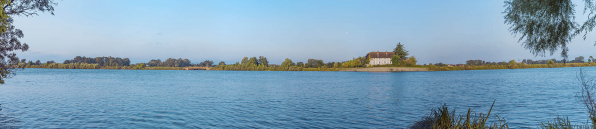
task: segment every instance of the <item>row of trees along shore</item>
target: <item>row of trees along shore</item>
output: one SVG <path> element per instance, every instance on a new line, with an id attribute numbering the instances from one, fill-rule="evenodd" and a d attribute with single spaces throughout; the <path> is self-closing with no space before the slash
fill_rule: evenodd
<path id="1" fill-rule="evenodd" d="M 525 59 L 519 63 L 514 60 L 507 62 L 492 62 L 480 60 L 469 60 L 464 64 L 451 65 L 442 63 L 415 65 L 416 57 L 409 57 L 404 60 L 391 60 L 395 63 L 388 65 L 376 65 L 372 66 L 368 65 L 368 59 L 364 57 L 355 58 L 351 60 L 340 62 L 329 62 L 325 63 L 319 59 L 309 59 L 305 62 L 294 62 L 293 60 L 286 58 L 281 65 L 269 65 L 266 57 L 260 56 L 259 58 L 255 57 L 250 58 L 244 57 L 241 62 L 237 62 L 228 66 L 223 60 L 216 65 L 213 64 L 213 61 L 208 60 L 195 64 L 191 64 L 189 59 L 176 59 L 170 58 L 163 62 L 159 60 L 152 60 L 148 63 L 141 63 L 131 64 L 128 58 L 107 57 L 85 58 L 76 58 L 72 60 L 67 60 L 62 63 L 57 63 L 53 61 L 49 61 L 42 63 L 38 60 L 34 62 L 30 60 L 23 59 L 14 63 L 15 67 L 34 68 L 78 69 L 142 69 L 165 70 L 182 70 L 186 67 L 212 67 L 212 70 L 234 70 L 257 71 L 337 71 L 346 68 L 381 67 L 411 67 L 428 68 L 433 71 L 468 70 L 501 69 L 537 68 L 573 67 L 596 66 L 596 62 L 593 62 L 591 55 L 587 62 L 580 60 L 565 61 L 553 59 L 547 60 L 537 60 Z"/>
<path id="2" fill-rule="evenodd" d="M 322 59 L 309 59 L 305 62 L 295 62 L 291 59 L 287 58 L 279 65 L 269 65 L 267 58 L 263 56 L 255 57 L 245 57 L 239 62 L 232 64 L 227 64 L 223 61 L 219 62 L 219 64 L 213 68 L 216 70 L 237 70 L 260 71 L 267 71 L 265 70 L 274 71 L 336 71 L 348 68 L 378 67 L 423 67 L 417 64 L 417 59 L 413 56 L 408 57 L 408 52 L 400 42 L 396 47 L 393 52 L 396 54 L 391 58 L 392 64 L 384 65 L 369 65 L 369 56 L 362 56 L 345 61 L 337 62 L 329 62 L 325 63 Z"/>
<path id="3" fill-rule="evenodd" d="M 369 60 L 364 57 L 359 57 L 348 61 L 338 62 L 329 62 L 325 63 L 322 59 L 309 59 L 305 62 L 295 62 L 287 57 L 280 65 L 269 65 L 266 57 L 262 56 L 259 57 L 245 57 L 239 62 L 229 65 L 223 61 L 219 62 L 217 66 L 214 67 L 215 70 L 237 70 L 260 71 L 264 71 L 268 70 L 273 71 L 335 71 L 340 70 L 337 68 L 348 68 L 363 67 L 367 65 Z"/>
<path id="4" fill-rule="evenodd" d="M 239 62 L 229 65 L 222 61 L 215 65 L 213 61 L 207 60 L 193 65 L 190 60 L 179 58 L 178 59 L 170 58 L 163 61 L 159 59 L 153 59 L 146 63 L 131 64 L 129 58 L 109 57 L 84 57 L 78 56 L 71 60 L 66 60 L 62 63 L 57 63 L 53 61 L 42 63 L 38 60 L 35 62 L 23 60 L 15 63 L 20 67 L 31 68 L 49 68 L 72 69 L 144 69 L 167 70 L 178 70 L 185 69 L 182 67 L 213 67 L 214 70 L 256 70 L 287 71 L 336 71 L 342 68 L 374 67 L 368 65 L 370 59 L 365 56 L 358 57 L 351 60 L 339 62 L 329 62 L 325 63 L 322 59 L 309 59 L 305 62 L 294 62 L 293 60 L 286 58 L 281 65 L 270 64 L 267 58 L 263 56 L 255 57 L 245 57 Z M 393 64 L 380 66 L 377 67 L 398 66 L 404 66 L 408 67 L 417 66 L 415 57 L 406 57 L 409 53 L 404 49 L 402 44 L 398 44 L 394 51 L 396 54 L 392 59 Z"/>
<path id="5" fill-rule="evenodd" d="M 498 69 L 510 69 L 533 68 L 545 68 L 568 67 L 577 67 L 596 66 L 596 62 L 594 62 L 594 58 L 590 55 L 586 63 L 583 56 L 580 56 L 571 61 L 551 59 L 547 60 L 540 60 L 524 59 L 518 63 L 514 60 L 510 60 L 509 62 L 502 61 L 504 62 L 491 62 L 480 60 L 469 60 L 464 64 L 450 65 L 441 63 L 431 64 L 433 63 L 427 65 L 425 63 L 422 67 L 427 67 L 433 71 L 438 71 L 461 70 L 475 70 Z"/>
<path id="6" fill-rule="evenodd" d="M 48 61 L 44 63 L 38 60 L 34 62 L 30 60 L 22 59 L 13 63 L 16 67 L 31 68 L 45 68 L 68 69 L 144 69 L 167 70 L 180 70 L 185 69 L 182 67 L 189 67 L 193 66 L 198 67 L 212 67 L 213 61 L 206 60 L 197 64 L 191 64 L 191 60 L 179 58 L 179 59 L 170 58 L 163 62 L 160 60 L 152 60 L 147 63 L 141 63 L 131 64 L 129 58 L 109 57 L 84 57 L 78 56 L 71 60 L 66 60 L 62 63 L 57 63 L 53 61 Z"/>
<path id="7" fill-rule="evenodd" d="M 479 60 L 469 60 L 462 64 L 451 65 L 441 63 L 418 65 L 417 60 L 414 56 L 408 57 L 409 53 L 405 49 L 403 44 L 399 43 L 394 50 L 394 55 L 391 59 L 392 64 L 382 65 L 369 65 L 369 58 L 365 56 L 358 57 L 351 60 L 338 62 L 325 62 L 320 59 L 309 59 L 305 62 L 295 62 L 287 57 L 280 65 L 270 64 L 266 57 L 262 56 L 256 57 L 245 57 L 239 62 L 232 64 L 226 64 L 223 60 L 216 65 L 213 61 L 207 60 L 199 63 L 193 64 L 187 59 L 177 58 L 170 58 L 163 61 L 156 59 L 151 60 L 147 63 L 143 63 L 131 64 L 129 58 L 109 57 L 84 57 L 78 56 L 71 60 L 66 60 L 62 63 L 57 63 L 53 61 L 49 61 L 42 63 L 38 60 L 34 62 L 24 59 L 13 62 L 17 67 L 32 68 L 48 68 L 71 69 L 139 69 L 162 70 L 182 70 L 186 67 L 212 67 L 212 70 L 229 70 L 252 71 L 338 71 L 344 69 L 371 67 L 410 67 L 427 68 L 432 71 L 467 70 L 502 69 L 535 68 L 573 67 L 596 66 L 594 58 L 590 55 L 586 63 L 583 56 L 576 57 L 575 59 L 570 61 L 553 59 L 547 60 L 540 60 L 524 59 L 519 62 L 512 60 L 508 62 L 494 62 Z"/>

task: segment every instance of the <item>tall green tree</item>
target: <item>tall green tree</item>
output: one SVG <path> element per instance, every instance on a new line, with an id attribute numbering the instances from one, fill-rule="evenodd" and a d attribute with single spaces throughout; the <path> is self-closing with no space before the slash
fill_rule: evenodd
<path id="1" fill-rule="evenodd" d="M 315 67 L 316 62 L 315 59 L 308 59 L 306 63 L 304 64 L 306 69 L 307 68 Z"/>
<path id="2" fill-rule="evenodd" d="M 509 68 L 511 68 L 511 69 L 515 68 L 515 67 L 517 63 L 515 60 L 511 60 L 508 64 L 509 64 Z"/>
<path id="3" fill-rule="evenodd" d="M 252 57 L 252 59 L 251 57 L 247 63 L 247 66 L 258 66 L 258 59 L 255 57 Z"/>
<path id="4" fill-rule="evenodd" d="M 8 78 L 12 76 L 16 75 L 16 70 L 25 67 L 14 67 L 11 65 L 18 61 L 18 57 L 16 55 L 13 51 L 27 51 L 29 47 L 26 43 L 21 43 L 20 39 L 24 37 L 23 32 L 19 29 L 16 28 L 13 24 L 14 20 L 13 19 L 14 16 L 28 16 L 38 15 L 39 12 L 48 12 L 53 15 L 54 7 L 57 4 L 50 0 L 0 0 L 0 6 L 3 6 L 0 10 L 0 59 L 3 61 L 0 61 L 0 84 L 4 84 L 4 78 Z"/>
<path id="5" fill-rule="evenodd" d="M 249 58 L 248 57 L 244 57 L 241 61 L 241 65 L 244 66 L 248 63 Z"/>
<path id="6" fill-rule="evenodd" d="M 400 43 L 398 43 L 396 47 L 393 52 L 401 58 L 399 59 L 407 59 L 408 54 L 409 55 L 407 50 L 405 50 L 404 45 Z"/>
<path id="7" fill-rule="evenodd" d="M 324 60 L 315 60 L 316 64 L 315 62 L 315 68 L 319 68 L 326 65 L 325 64 L 323 61 Z"/>
<path id="8" fill-rule="evenodd" d="M 281 67 L 288 67 L 292 66 L 293 63 L 291 59 L 287 58 L 282 62 Z"/>
<path id="9" fill-rule="evenodd" d="M 297 62 L 297 65 L 295 66 L 300 67 L 304 67 L 304 63 L 302 62 Z"/>
<path id="10" fill-rule="evenodd" d="M 260 65 L 264 65 L 262 66 L 268 67 L 269 65 L 269 63 L 266 57 L 262 56 L 259 56 L 259 60 L 258 58 L 259 62 L 258 60 L 259 64 Z"/>
<path id="11" fill-rule="evenodd" d="M 198 64 L 197 65 L 197 66 L 202 67 L 212 67 L 214 63 L 215 62 L 208 60 L 204 60 L 206 61 L 201 62 Z M 221 61 L 220 64 L 222 63 Z M 225 61 L 224 64 L 225 66 Z"/>

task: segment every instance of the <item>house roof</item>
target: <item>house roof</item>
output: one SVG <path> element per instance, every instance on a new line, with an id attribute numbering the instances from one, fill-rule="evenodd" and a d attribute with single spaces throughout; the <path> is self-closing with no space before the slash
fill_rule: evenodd
<path id="1" fill-rule="evenodd" d="M 390 57 L 394 56 L 394 52 L 371 52 L 368 54 L 370 57 L 371 58 L 392 58 Z"/>

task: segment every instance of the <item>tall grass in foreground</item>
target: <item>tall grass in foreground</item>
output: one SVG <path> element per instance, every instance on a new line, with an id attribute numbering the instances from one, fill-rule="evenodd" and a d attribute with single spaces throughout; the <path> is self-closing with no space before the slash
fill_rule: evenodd
<path id="1" fill-rule="evenodd" d="M 447 106 L 445 105 L 435 110 L 435 109 L 432 110 L 430 116 L 425 117 L 418 121 L 413 125 L 409 128 L 416 129 L 487 129 L 485 128 L 492 129 L 498 129 L 509 128 L 505 120 L 495 115 L 498 119 L 498 123 L 487 124 L 488 119 L 490 115 L 495 102 L 494 101 L 491 107 L 487 114 L 483 114 L 481 113 L 477 114 L 472 112 L 471 108 L 469 108 L 467 114 L 463 115 L 455 115 L 455 110 L 449 111 Z"/>
<path id="2" fill-rule="evenodd" d="M 594 127 L 592 127 L 586 124 L 587 125 L 572 125 L 568 118 L 563 118 L 559 116 L 556 117 L 558 118 L 556 118 L 551 121 L 543 122 L 539 127 L 539 128 L 544 129 L 590 129 Z"/>

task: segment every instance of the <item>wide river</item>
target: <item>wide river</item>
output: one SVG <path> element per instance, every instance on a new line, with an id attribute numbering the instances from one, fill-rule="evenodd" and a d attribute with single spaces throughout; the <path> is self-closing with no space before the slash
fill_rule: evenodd
<path id="1" fill-rule="evenodd" d="M 496 101 L 492 114 L 496 114 L 508 121 L 510 127 L 535 127 L 558 116 L 568 117 L 574 124 L 586 123 L 588 116 L 586 109 L 576 96 L 581 89 L 575 77 L 580 68 L 549 68 L 543 69 L 489 70 L 426 72 L 405 72 L 383 73 L 357 72 L 298 72 L 264 71 L 213 71 L 101 70 L 45 69 L 26 69 L 18 72 L 17 76 L 6 80 L 6 84 L 0 86 L 0 127 L 35 128 L 316 128 L 406 128 L 422 117 L 428 115 L 431 109 L 436 108 L 444 104 L 457 109 L 457 114 L 465 113 L 468 108 L 486 113 L 495 99 Z M 592 75 L 596 77 L 596 67 L 583 68 Z"/>

